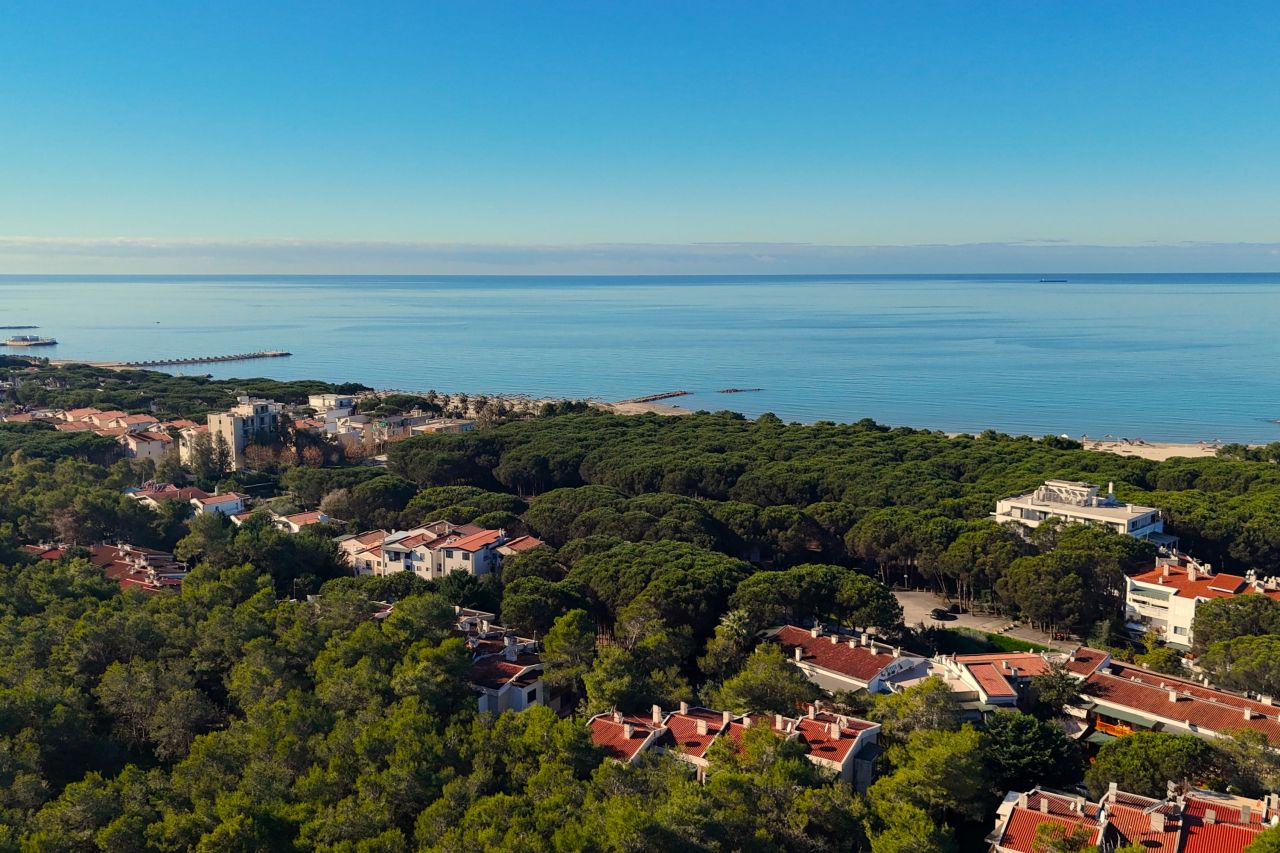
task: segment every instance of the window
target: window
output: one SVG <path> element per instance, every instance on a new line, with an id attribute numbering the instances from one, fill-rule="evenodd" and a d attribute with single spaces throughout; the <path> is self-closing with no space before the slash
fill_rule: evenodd
<path id="1" fill-rule="evenodd" d="M 470 561 L 471 556 L 469 552 L 463 552 L 461 556 L 462 560 L 466 561 Z"/>
<path id="2" fill-rule="evenodd" d="M 453 554 L 453 550 L 447 549 L 444 553 L 445 559 L 452 559 L 454 555 Z"/>
<path id="3" fill-rule="evenodd" d="M 399 561 L 401 555 L 397 552 L 388 552 L 387 556 L 389 560 L 394 561 Z"/>
<path id="4" fill-rule="evenodd" d="M 526 704 L 535 704 L 537 700 L 537 689 L 536 687 L 529 690 L 526 695 Z"/>
<path id="5" fill-rule="evenodd" d="M 1174 635 L 1178 635 L 1187 636 L 1188 632 L 1187 628 L 1180 626 L 1174 626 L 1173 631 Z"/>

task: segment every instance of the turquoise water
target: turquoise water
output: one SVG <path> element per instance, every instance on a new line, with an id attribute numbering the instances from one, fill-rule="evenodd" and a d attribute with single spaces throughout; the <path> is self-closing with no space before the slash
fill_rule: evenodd
<path id="1" fill-rule="evenodd" d="M 293 357 L 186 369 L 224 377 L 318 378 L 406 389 L 623 398 L 683 388 L 696 393 L 676 402 L 695 408 L 771 411 L 791 421 L 875 419 L 884 423 L 962 431 L 993 428 L 1014 433 L 1140 437 L 1152 440 L 1280 440 L 1280 275 L 1072 275 L 1068 284 L 1039 283 L 1036 276 L 621 277 L 0 277 L 0 325 L 35 324 L 61 344 L 38 351 L 53 358 L 144 359 L 285 348 Z M 758 394 L 720 395 L 723 387 L 760 387 Z"/>

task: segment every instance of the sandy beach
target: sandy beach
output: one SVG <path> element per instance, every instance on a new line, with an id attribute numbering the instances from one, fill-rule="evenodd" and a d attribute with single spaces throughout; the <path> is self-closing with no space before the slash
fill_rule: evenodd
<path id="1" fill-rule="evenodd" d="M 1199 458 L 1215 456 L 1219 445 L 1207 442 L 1183 443 L 1155 442 L 1127 442 L 1112 440 L 1085 440 L 1084 445 L 1087 450 L 1105 452 L 1157 461 L 1163 461 L 1176 457 Z"/>

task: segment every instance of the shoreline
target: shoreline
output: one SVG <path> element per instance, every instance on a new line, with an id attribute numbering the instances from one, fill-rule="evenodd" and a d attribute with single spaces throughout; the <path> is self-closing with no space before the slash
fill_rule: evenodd
<path id="1" fill-rule="evenodd" d="M 1079 438 L 1086 451 L 1111 453 L 1116 455 L 1158 461 L 1179 457 L 1196 459 L 1214 457 L 1220 446 L 1232 442 L 1212 441 L 1159 441 Z M 542 404 L 568 401 L 582 402 L 599 409 L 621 415 L 654 414 L 664 416 L 684 416 L 694 413 L 692 409 L 659 400 L 640 401 L 635 399 L 611 401 L 590 397 L 584 398 L 541 396 L 522 394 L 491 394 L 475 393 L 467 396 L 502 400 L 524 406 L 538 406 Z M 149 370 L 145 367 L 135 367 L 119 361 L 91 361 L 79 359 L 50 359 L 45 362 L 50 366 L 59 367 L 75 364 L 118 370 Z M 375 389 L 376 394 L 398 393 L 423 394 L 423 392 L 400 389 Z M 974 433 L 937 430 L 952 438 Z M 1261 447 L 1263 443 L 1239 442 L 1250 447 Z"/>

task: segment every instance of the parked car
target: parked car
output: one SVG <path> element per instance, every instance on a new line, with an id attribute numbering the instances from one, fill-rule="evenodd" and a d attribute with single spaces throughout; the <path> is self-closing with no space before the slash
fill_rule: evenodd
<path id="1" fill-rule="evenodd" d="M 956 619 L 955 615 L 947 609 L 939 607 L 931 610 L 929 614 L 932 619 L 940 621 L 951 621 Z"/>

